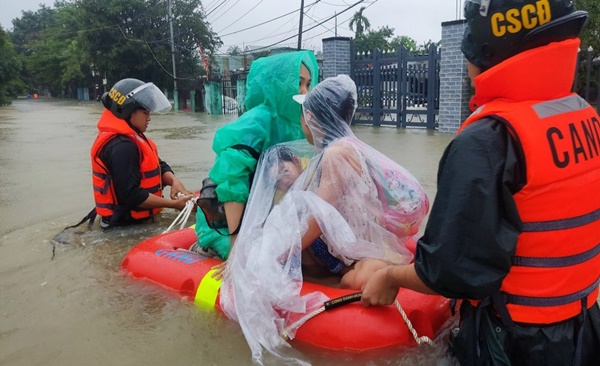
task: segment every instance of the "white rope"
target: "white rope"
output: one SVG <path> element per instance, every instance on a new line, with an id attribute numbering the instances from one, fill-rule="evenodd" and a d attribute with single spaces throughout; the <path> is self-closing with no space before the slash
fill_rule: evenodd
<path id="1" fill-rule="evenodd" d="M 413 337 L 418 345 L 422 344 L 420 343 L 425 343 L 431 346 L 435 346 L 432 340 L 426 336 L 419 337 L 417 332 L 414 328 L 411 322 L 398 301 L 399 300 L 395 300 L 394 304 L 401 315 Z"/>
<path id="2" fill-rule="evenodd" d="M 196 196 L 187 201 L 184 208 L 178 215 L 173 222 L 167 229 L 162 232 L 163 234 L 168 232 L 174 228 L 177 224 L 181 224 L 180 225 L 179 229 L 183 229 L 186 224 L 193 209 L 196 204 Z"/>
<path id="3" fill-rule="evenodd" d="M 399 300 L 395 300 L 394 304 L 402 317 L 407 326 L 408 329 L 412 335 L 418 345 L 425 343 L 431 346 L 435 346 L 433 342 L 429 337 L 425 336 L 419 337 L 418 333 L 414 328 L 411 322 L 398 301 Z M 290 338 L 290 334 L 293 330 L 298 328 L 304 324 L 308 320 L 320 314 L 325 311 L 325 307 L 323 306 L 310 313 L 306 315 L 297 321 L 282 330 L 281 335 L 284 339 L 288 340 Z"/>
<path id="4" fill-rule="evenodd" d="M 320 314 L 325 311 L 325 306 L 321 306 L 321 307 L 303 317 L 282 330 L 281 335 L 284 339 L 288 340 L 290 338 L 290 334 L 293 330 L 298 328 L 304 324 L 305 322 L 314 317 Z"/>

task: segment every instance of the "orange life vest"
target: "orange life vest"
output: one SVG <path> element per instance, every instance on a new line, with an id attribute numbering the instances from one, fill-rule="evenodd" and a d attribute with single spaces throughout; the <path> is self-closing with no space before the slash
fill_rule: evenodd
<path id="1" fill-rule="evenodd" d="M 526 184 L 514 197 L 522 223 L 522 232 L 519 236 L 511 269 L 501 285 L 500 291 L 506 302 L 506 307 L 513 321 L 534 324 L 549 324 L 572 318 L 593 305 L 597 301 L 600 275 L 600 195 L 596 192 L 600 184 L 600 117 L 588 103 L 575 94 L 568 93 L 574 72 L 578 40 L 569 40 L 536 50 L 521 59 L 511 60 L 515 69 L 527 74 L 536 68 L 555 68 L 561 75 L 554 86 L 542 86 L 538 94 L 563 94 L 553 99 L 524 100 L 514 94 L 520 95 L 519 72 L 501 75 L 492 75 L 475 88 L 482 87 L 484 104 L 465 121 L 459 131 L 485 117 L 491 117 L 504 123 L 522 150 L 526 171 Z M 505 91 L 501 98 L 484 99 L 489 89 Z M 486 83 L 494 79 L 492 86 Z M 540 83 L 546 83 L 545 79 L 540 79 Z M 529 85 L 533 89 L 541 87 Z"/>
<path id="2" fill-rule="evenodd" d="M 126 136 L 136 144 L 140 153 L 140 170 L 142 177 L 139 187 L 161 198 L 162 196 L 162 184 L 159 158 L 157 148 L 153 141 L 136 132 L 123 120 L 116 117 L 108 110 L 104 111 L 98 123 L 99 133 L 91 149 L 92 173 L 92 178 L 96 211 L 100 216 L 109 217 L 115 213 L 115 209 L 119 204 L 116 197 L 110 173 L 100 158 L 100 154 L 105 145 L 118 135 Z M 147 209 L 137 208 L 128 211 L 133 219 L 143 219 L 152 217 L 160 212 L 160 208 Z"/>

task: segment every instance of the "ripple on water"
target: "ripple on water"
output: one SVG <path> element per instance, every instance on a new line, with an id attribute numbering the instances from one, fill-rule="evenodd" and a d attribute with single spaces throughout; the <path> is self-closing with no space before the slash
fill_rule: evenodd
<path id="1" fill-rule="evenodd" d="M 213 136 L 206 136 L 206 134 L 213 131 L 215 127 L 203 125 L 198 125 L 196 126 L 191 126 L 171 128 L 165 128 L 153 130 L 153 132 L 159 132 L 164 134 L 164 139 L 169 140 L 186 140 L 190 139 L 205 140 Z"/>

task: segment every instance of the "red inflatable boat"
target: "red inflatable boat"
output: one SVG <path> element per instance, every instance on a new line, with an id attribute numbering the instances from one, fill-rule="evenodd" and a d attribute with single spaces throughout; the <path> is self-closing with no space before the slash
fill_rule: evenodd
<path id="1" fill-rule="evenodd" d="M 144 241 L 132 248 L 123 260 L 121 267 L 134 278 L 149 280 L 191 299 L 201 306 L 220 310 L 219 294 L 220 282 L 211 277 L 212 267 L 221 261 L 186 251 L 197 239 L 193 229 L 188 228 L 156 236 Z M 302 342 L 323 349 L 358 352 L 395 346 L 413 346 L 417 343 L 395 305 L 365 308 L 359 303 L 351 303 L 325 311 L 305 322 L 297 331 L 294 342 Z M 401 289 L 397 299 L 419 336 L 426 336 L 433 339 L 450 316 L 449 300 L 439 296 L 425 295 L 405 289 Z M 332 299 L 336 299 L 351 295 L 356 292 L 305 282 L 302 289 L 302 294 L 319 291 Z"/>

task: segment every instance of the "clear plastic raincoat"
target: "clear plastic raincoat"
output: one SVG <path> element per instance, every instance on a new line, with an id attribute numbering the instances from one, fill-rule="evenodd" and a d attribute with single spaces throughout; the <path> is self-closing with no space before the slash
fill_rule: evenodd
<path id="1" fill-rule="evenodd" d="M 261 58 L 253 62 L 248 77 L 245 104 L 247 112 L 235 121 L 218 129 L 213 140 L 213 149 L 216 154 L 216 160 L 209 173 L 210 179 L 217 184 L 216 192 L 220 202 L 233 202 L 246 203 L 249 195 L 251 178 L 256 169 L 257 161 L 248 150 L 240 149 L 241 145 L 249 147 L 258 154 L 278 143 L 304 138 L 300 123 L 301 108 L 291 97 L 298 94 L 301 64 L 305 65 L 311 74 L 312 88 L 318 81 L 318 66 L 313 53 L 309 51 L 298 51 Z M 200 246 L 215 250 L 221 258 L 227 259 L 231 245 L 229 236 L 224 236 L 209 227 L 201 210 L 197 210 L 196 231 Z M 220 233 L 228 233 L 227 228 L 219 229 Z"/>
<path id="2" fill-rule="evenodd" d="M 253 187 L 240 233 L 230 256 L 221 292 L 221 305 L 226 314 L 239 322 L 251 348 L 254 362 L 262 363 L 263 348 L 283 362 L 304 363 L 298 359 L 288 357 L 289 346 L 279 334 L 284 330 L 293 337 L 296 330 L 289 327 L 302 316 L 320 307 L 328 299 L 322 292 L 300 296 L 303 279 L 302 256 L 306 255 L 301 242 L 312 217 L 316 220 L 322 232 L 320 239 L 326 243 L 329 253 L 347 266 L 361 259 L 376 258 L 396 264 L 410 263 L 412 255 L 404 245 L 407 238 L 416 233 L 429 208 L 429 203 L 423 188 L 409 172 L 376 150 L 356 138 L 349 126 L 356 108 L 356 85 L 347 75 L 340 76 L 322 81 L 304 97 L 294 98 L 303 103 L 305 122 L 303 126 L 308 141 L 313 143 L 316 154 L 305 169 L 300 163 L 302 157 L 309 155 L 298 143 L 273 147 L 264 153 L 258 165 Z M 285 194 L 280 199 L 282 189 Z"/>

